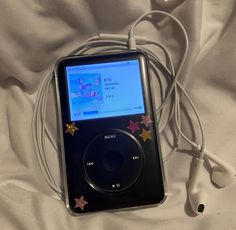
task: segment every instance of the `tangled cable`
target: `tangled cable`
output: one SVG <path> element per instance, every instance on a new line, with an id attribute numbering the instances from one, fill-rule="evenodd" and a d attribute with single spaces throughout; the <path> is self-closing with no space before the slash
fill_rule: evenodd
<path id="1" fill-rule="evenodd" d="M 198 112 L 189 96 L 178 80 L 181 74 L 189 49 L 188 35 L 184 27 L 178 19 L 166 12 L 154 10 L 147 13 L 138 18 L 130 28 L 128 35 L 112 34 L 102 34 L 90 38 L 85 41 L 77 48 L 67 55 L 70 56 L 72 55 L 95 54 L 99 48 L 99 52 L 112 52 L 137 49 L 146 53 L 149 59 L 150 63 L 149 69 L 158 79 L 161 95 L 162 102 L 156 110 L 159 122 L 159 131 L 161 133 L 172 119 L 174 119 L 175 126 L 175 130 L 177 137 L 176 145 L 172 152 L 176 149 L 181 136 L 192 146 L 201 152 L 200 158 L 204 158 L 204 153 L 200 150 L 204 149 L 204 132 Z M 50 169 L 47 159 L 47 153 L 45 141 L 47 137 L 57 152 L 60 153 L 60 149 L 55 142 L 54 138 L 46 124 L 46 117 L 47 103 L 49 88 L 54 76 L 54 70 L 51 70 L 43 80 L 38 90 L 38 94 L 36 99 L 32 122 L 32 131 L 35 148 L 35 150 L 41 171 L 47 183 L 58 195 L 62 200 L 64 197 L 63 190 L 56 181 Z M 134 30 L 137 25 L 146 18 L 154 14 L 156 14 L 169 17 L 180 28 L 184 35 L 185 43 L 184 54 L 176 71 L 170 54 L 167 48 L 162 44 L 155 41 L 149 40 L 144 37 L 134 35 Z M 200 144 L 188 138 L 184 133 L 181 127 L 180 116 L 181 112 L 180 103 L 180 96 L 184 96 L 187 100 L 195 113 L 201 133 L 201 140 Z M 162 127 L 160 127 L 161 121 L 163 118 L 163 111 L 167 104 L 171 99 L 173 106 L 168 117 L 167 123 Z M 156 46 L 165 54 L 167 62 L 163 63 L 153 51 L 147 48 L 147 46 Z M 159 75 L 160 71 L 169 80 L 165 81 L 170 85 L 165 90 Z"/>

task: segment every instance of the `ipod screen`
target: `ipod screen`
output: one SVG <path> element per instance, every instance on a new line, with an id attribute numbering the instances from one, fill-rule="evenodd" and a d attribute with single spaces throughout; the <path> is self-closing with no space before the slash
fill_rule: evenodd
<path id="1" fill-rule="evenodd" d="M 70 110 L 70 117 L 71 121 L 76 121 L 109 117 L 121 116 L 126 115 L 141 114 L 145 112 L 142 84 L 140 68 L 140 64 L 138 59 L 132 59 L 134 60 L 117 61 L 101 63 L 72 66 L 66 66 L 66 74 L 68 95 L 68 99 Z"/>

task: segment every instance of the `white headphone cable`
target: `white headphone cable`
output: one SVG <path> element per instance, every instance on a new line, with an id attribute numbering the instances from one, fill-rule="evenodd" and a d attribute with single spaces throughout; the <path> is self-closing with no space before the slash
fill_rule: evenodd
<path id="1" fill-rule="evenodd" d="M 189 143 L 196 148 L 204 146 L 204 135 L 203 130 L 199 116 L 190 98 L 178 81 L 181 71 L 188 53 L 188 36 L 182 24 L 178 20 L 168 13 L 160 11 L 151 11 L 137 19 L 131 28 L 129 34 L 129 41 L 135 40 L 133 33 L 135 26 L 144 18 L 151 14 L 160 14 L 168 16 L 178 24 L 183 32 L 186 42 L 184 54 L 175 75 L 174 66 L 167 48 L 163 45 L 153 41 L 148 40 L 145 42 L 149 45 L 156 45 L 164 51 L 171 65 L 170 70 L 151 52 L 141 46 L 137 48 L 147 53 L 150 58 L 151 68 L 156 70 L 156 72 L 161 71 L 155 66 L 161 66 L 165 72 L 169 75 L 169 77 L 172 82 L 168 89 L 163 101 L 157 110 L 159 114 L 166 105 L 172 93 L 174 93 L 174 109 L 171 114 L 174 114 L 176 126 L 179 134 Z M 47 162 L 45 140 L 45 132 L 57 152 L 58 150 L 57 145 L 53 139 L 52 135 L 47 127 L 45 118 L 46 116 L 46 105 L 49 87 L 53 77 L 53 70 L 44 79 L 39 89 L 35 105 L 32 123 L 33 138 L 35 146 L 36 153 L 43 176 L 50 187 L 57 193 L 59 197 L 63 198 L 63 193 L 59 185 L 55 181 Z M 189 102 L 197 118 L 202 135 L 201 145 L 199 145 L 187 138 L 181 129 L 180 118 L 180 110 L 178 90 L 182 91 Z M 80 55 L 98 48 L 103 48 L 103 51 L 109 52 L 116 50 L 127 50 L 127 43 L 123 41 L 109 40 L 97 40 L 102 38 L 98 36 L 94 36 L 86 41 L 79 47 L 72 51 L 69 55 Z M 128 36 L 123 35 L 123 39 Z M 141 43 L 145 40 L 140 39 Z M 120 34 L 115 37 L 121 36 Z M 168 118 L 171 119 L 172 115 Z"/>

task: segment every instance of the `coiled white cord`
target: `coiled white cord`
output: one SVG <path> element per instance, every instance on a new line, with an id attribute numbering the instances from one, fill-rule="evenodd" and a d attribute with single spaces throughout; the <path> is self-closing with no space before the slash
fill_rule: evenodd
<path id="1" fill-rule="evenodd" d="M 160 78 L 159 74 L 160 70 L 168 79 L 167 84 L 171 82 L 166 90 L 164 88 L 161 79 L 159 79 L 162 104 L 156 109 L 159 119 L 159 125 L 163 117 L 163 111 L 173 94 L 173 107 L 170 112 L 168 120 L 169 123 L 174 116 L 177 137 L 176 146 L 173 151 L 178 147 L 179 137 L 181 136 L 191 145 L 200 151 L 204 148 L 204 133 L 200 118 L 196 108 L 187 93 L 178 81 L 188 53 L 189 45 L 187 32 L 179 20 L 166 12 L 154 10 L 147 13 L 138 18 L 130 28 L 128 35 L 102 34 L 92 37 L 85 41 L 77 48 L 71 52 L 68 56 L 75 55 L 81 55 L 87 53 L 96 53 L 99 47 L 99 52 L 112 52 L 137 49 L 146 53 L 150 61 L 150 70 L 159 78 Z M 46 135 L 54 148 L 60 155 L 60 151 L 51 133 L 46 124 L 46 108 L 49 89 L 50 85 L 54 76 L 54 70 L 51 70 L 43 80 L 39 88 L 34 110 L 32 122 L 32 131 L 35 148 L 35 150 L 41 171 L 47 183 L 58 195 L 62 200 L 64 197 L 63 189 L 58 184 L 54 178 L 47 161 L 47 152 L 45 142 Z M 183 33 L 185 40 L 185 46 L 184 53 L 179 66 L 175 72 L 175 70 L 171 56 L 165 46 L 155 41 L 149 40 L 142 36 L 134 36 L 134 28 L 143 20 L 152 14 L 156 14 L 169 17 L 171 19 L 177 24 Z M 181 110 L 180 105 L 180 97 L 181 95 L 185 96 L 192 108 L 196 116 L 199 126 L 201 134 L 201 140 L 200 144 L 196 143 L 188 138 L 183 132 L 181 128 L 180 115 Z M 146 45 L 152 46 L 156 46 L 163 51 L 167 59 L 166 64 L 162 63 L 156 54 L 146 47 Z M 164 130 L 168 123 L 163 126 L 163 128 L 159 127 L 160 133 Z M 199 156 L 203 158 L 203 153 Z"/>

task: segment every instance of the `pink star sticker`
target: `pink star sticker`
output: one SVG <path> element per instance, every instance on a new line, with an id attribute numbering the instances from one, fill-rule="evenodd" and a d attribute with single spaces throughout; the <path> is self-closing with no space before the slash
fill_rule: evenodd
<path id="1" fill-rule="evenodd" d="M 85 198 L 82 196 L 78 199 L 79 198 L 76 198 L 74 199 L 76 203 L 74 207 L 75 208 L 81 208 L 79 209 L 84 210 L 84 206 L 89 203 L 83 199 Z"/>
<path id="2" fill-rule="evenodd" d="M 141 116 L 142 118 L 142 122 L 141 120 L 140 124 L 144 124 L 147 128 L 149 124 L 154 122 L 151 120 L 149 115 L 146 116 Z"/>
<path id="3" fill-rule="evenodd" d="M 135 122 L 131 120 L 128 122 L 130 122 L 129 126 L 127 128 L 131 130 L 132 133 L 134 133 L 138 130 L 140 130 L 139 126 L 138 125 L 139 122 Z"/>

